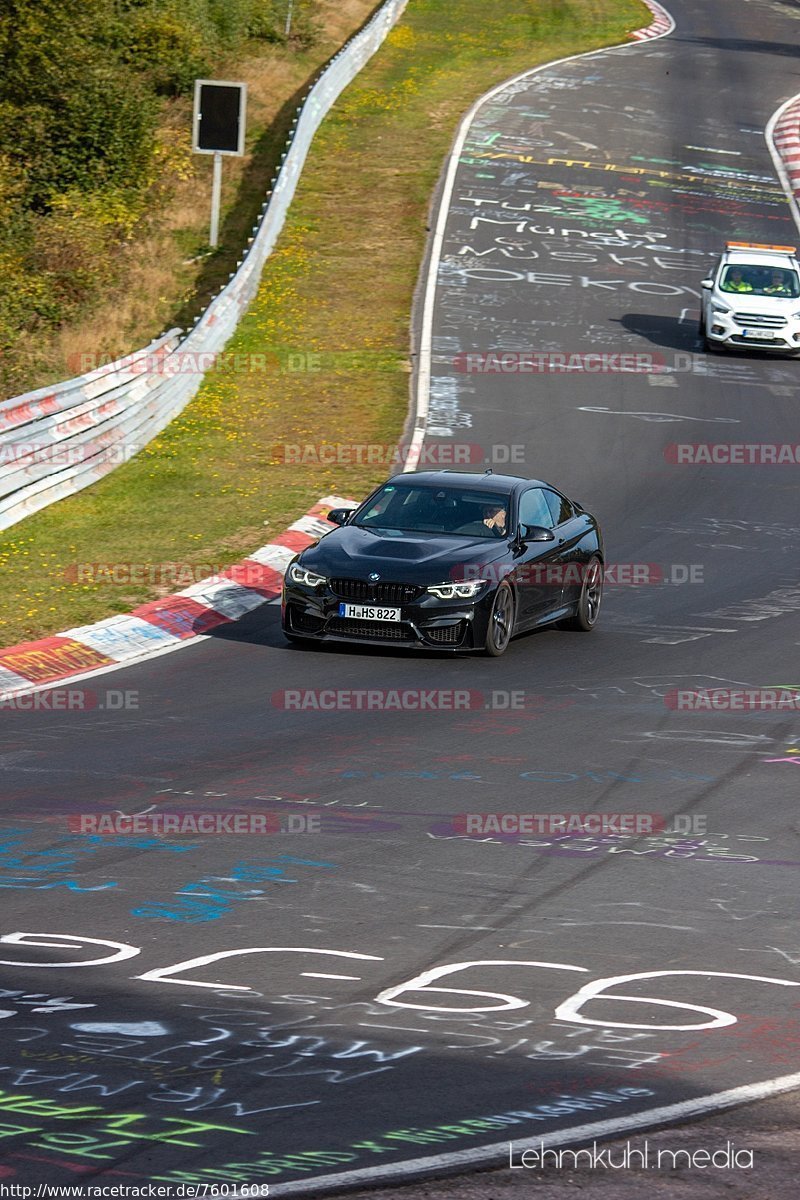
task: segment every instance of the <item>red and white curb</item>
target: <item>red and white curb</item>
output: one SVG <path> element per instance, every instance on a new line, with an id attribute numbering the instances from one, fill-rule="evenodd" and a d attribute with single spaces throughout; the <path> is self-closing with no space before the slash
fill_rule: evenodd
<path id="1" fill-rule="evenodd" d="M 328 495 L 268 544 L 216 575 L 167 597 L 150 601 L 128 613 L 32 642 L 0 650 L 0 700 L 61 682 L 122 667 L 191 644 L 218 626 L 231 623 L 262 604 L 280 596 L 284 574 L 293 557 L 335 527 L 326 517 L 331 508 L 352 505 L 355 501 Z"/>
<path id="2" fill-rule="evenodd" d="M 634 32 L 630 35 L 633 40 L 643 41 L 664 36 L 672 32 L 675 28 L 675 22 L 670 13 L 654 0 L 643 0 L 654 15 L 654 21 L 645 28 Z"/>
<path id="3" fill-rule="evenodd" d="M 773 115 L 766 129 L 766 137 L 779 178 L 788 196 L 794 219 L 800 230 L 800 94 L 783 103 Z"/>

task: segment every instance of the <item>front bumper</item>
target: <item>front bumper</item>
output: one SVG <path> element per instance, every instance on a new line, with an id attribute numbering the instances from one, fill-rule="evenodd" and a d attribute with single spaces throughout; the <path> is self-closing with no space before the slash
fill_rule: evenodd
<path id="1" fill-rule="evenodd" d="M 749 321 L 746 314 L 733 312 L 724 315 L 711 310 L 706 322 L 706 335 L 709 341 L 717 345 L 742 350 L 747 348 L 784 354 L 800 354 L 800 320 L 763 316 L 755 313 Z"/>
<path id="2" fill-rule="evenodd" d="M 458 652 L 475 650 L 484 647 L 491 607 L 492 589 L 488 587 L 473 600 L 444 601 L 426 594 L 414 602 L 397 605 L 401 612 L 401 621 L 376 621 L 341 616 L 338 609 L 343 600 L 328 588 L 308 589 L 286 584 L 282 598 L 282 629 L 287 635 L 316 641 L 333 641 Z"/>

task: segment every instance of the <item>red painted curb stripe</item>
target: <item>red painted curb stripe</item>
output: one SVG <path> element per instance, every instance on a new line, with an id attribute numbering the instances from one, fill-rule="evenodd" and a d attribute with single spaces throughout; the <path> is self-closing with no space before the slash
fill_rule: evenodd
<path id="1" fill-rule="evenodd" d="M 277 570 L 251 559 L 247 559 L 234 565 L 222 572 L 222 577 L 227 578 L 242 586 L 258 592 L 266 598 L 271 599 L 278 597 L 282 592 L 283 576 Z"/>
<path id="2" fill-rule="evenodd" d="M 188 597 L 176 595 L 149 602 L 133 611 L 132 615 L 148 622 L 164 630 L 181 640 L 202 634 L 221 624 L 228 623 L 230 619 Z"/>

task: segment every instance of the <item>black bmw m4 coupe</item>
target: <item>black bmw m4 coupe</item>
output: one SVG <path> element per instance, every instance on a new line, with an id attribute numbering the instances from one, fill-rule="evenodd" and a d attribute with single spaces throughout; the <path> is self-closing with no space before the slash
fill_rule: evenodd
<path id="1" fill-rule="evenodd" d="M 293 560 L 286 571 L 282 601 L 282 629 L 289 640 L 303 643 L 332 640 L 448 651 L 482 651 L 495 657 L 503 653 L 514 635 L 554 621 L 585 632 L 597 623 L 602 596 L 604 552 L 602 536 L 595 517 L 546 482 L 505 475 L 433 471 L 395 475 L 354 509 L 335 509 L 328 517 L 337 527 Z"/>

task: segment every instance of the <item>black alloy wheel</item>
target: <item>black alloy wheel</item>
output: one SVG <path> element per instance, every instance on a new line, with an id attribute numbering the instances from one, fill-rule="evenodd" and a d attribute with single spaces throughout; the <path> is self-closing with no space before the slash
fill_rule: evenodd
<path id="1" fill-rule="evenodd" d="M 515 607 L 515 599 L 511 588 L 506 582 L 501 582 L 498 587 L 493 600 L 486 636 L 485 651 L 489 656 L 498 657 L 504 653 L 511 639 L 514 627 Z"/>
<path id="2" fill-rule="evenodd" d="M 592 557 L 586 566 L 580 597 L 574 615 L 565 622 L 566 627 L 573 630 L 588 632 L 593 629 L 598 619 L 602 600 L 603 580 L 603 567 L 601 561 L 596 557 Z"/>

